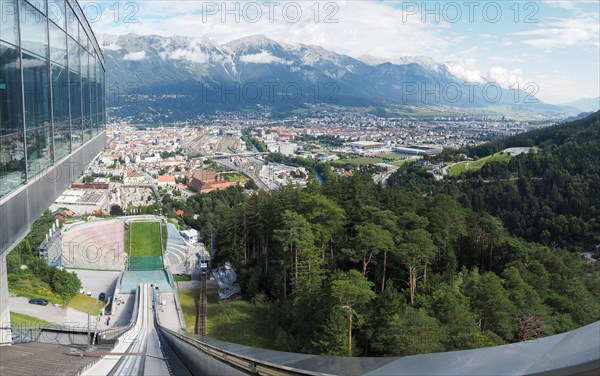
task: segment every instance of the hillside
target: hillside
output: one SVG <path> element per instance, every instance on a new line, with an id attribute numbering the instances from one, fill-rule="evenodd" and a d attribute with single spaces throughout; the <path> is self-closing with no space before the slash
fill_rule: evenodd
<path id="1" fill-rule="evenodd" d="M 446 106 L 460 108 L 483 108 L 491 105 L 509 107 L 511 111 L 556 112 L 576 113 L 575 107 L 545 105 L 527 93 L 521 92 L 519 98 L 528 98 L 514 101 L 515 93 L 498 85 L 499 95 L 492 103 L 480 87 L 471 97 L 467 82 L 453 74 L 447 65 L 424 59 L 402 59 L 393 62 L 366 62 L 317 46 L 300 44 L 296 46 L 281 44 L 262 35 L 249 36 L 224 44 L 219 44 L 207 38 L 192 38 L 179 36 L 165 37 L 153 35 L 116 35 L 100 34 L 99 39 L 106 61 L 106 85 L 112 89 L 107 99 L 114 115 L 127 116 L 154 122 L 181 120 L 220 110 L 238 111 L 267 108 L 281 114 L 290 114 L 295 109 L 324 104 L 363 107 L 375 106 L 426 105 Z M 487 83 L 495 85 L 491 78 L 485 78 Z"/>
<path id="2" fill-rule="evenodd" d="M 537 153 L 519 155 L 504 163 L 489 162 L 477 171 L 472 171 L 437 182 L 412 168 L 405 169 L 392 177 L 389 184 L 414 187 L 425 192 L 442 192 L 452 195 L 464 206 L 480 212 L 484 211 L 500 218 L 511 233 L 524 239 L 550 245 L 554 244 L 574 250 L 591 249 L 600 243 L 600 111 L 583 119 L 533 131 L 484 144 L 473 148 L 444 153 L 443 158 L 450 159 L 461 153 L 474 157 L 484 158 L 508 147 L 536 146 L 540 148 Z"/>

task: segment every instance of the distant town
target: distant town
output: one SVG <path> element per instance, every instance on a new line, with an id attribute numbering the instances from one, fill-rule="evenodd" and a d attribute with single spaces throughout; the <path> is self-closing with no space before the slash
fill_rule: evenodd
<path id="1" fill-rule="evenodd" d="M 418 162 L 423 156 L 439 154 L 443 149 L 476 145 L 492 139 L 517 134 L 539 125 L 526 121 L 481 115 L 379 118 L 363 110 L 348 112 L 334 112 L 324 117 L 305 117 L 280 120 L 265 119 L 245 120 L 229 114 L 196 124 L 191 121 L 156 127 L 135 123 L 130 119 L 113 120 L 107 127 L 107 148 L 89 165 L 85 174 L 59 197 L 51 207 L 53 211 L 63 210 L 71 214 L 108 214 L 115 205 L 127 213 L 133 214 L 169 195 L 175 199 L 184 199 L 196 193 L 205 193 L 235 185 L 241 185 L 248 189 L 276 190 L 287 184 L 306 186 L 310 173 L 304 166 L 285 164 L 284 157 L 288 160 L 299 158 L 329 163 L 332 173 L 351 176 L 357 169 L 372 168 L 374 181 L 384 183 L 394 171 L 407 162 L 417 162 L 439 180 L 451 172 L 448 165 Z M 267 158 L 279 154 L 279 159 Z"/>

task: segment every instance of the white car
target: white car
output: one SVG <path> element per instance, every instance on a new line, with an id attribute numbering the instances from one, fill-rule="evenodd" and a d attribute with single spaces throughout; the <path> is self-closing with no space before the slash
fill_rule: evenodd
<path id="1" fill-rule="evenodd" d="M 92 291 L 89 291 L 85 294 L 88 296 L 92 296 Z"/>

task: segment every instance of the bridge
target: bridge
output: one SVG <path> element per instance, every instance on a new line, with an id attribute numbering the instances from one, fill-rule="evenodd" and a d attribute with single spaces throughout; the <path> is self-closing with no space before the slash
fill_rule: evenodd
<path id="1" fill-rule="evenodd" d="M 136 291 L 136 301 L 131 321 L 126 327 L 110 329 L 89 337 L 82 331 L 52 328 L 39 330 L 53 333 L 52 341 L 39 340 L 45 336 L 38 334 L 33 342 L 0 348 L 1 359 L 0 373 L 4 375 L 18 375 L 37 374 L 47 361 L 52 363 L 56 374 L 112 375 L 313 375 L 377 376 L 383 375 L 597 375 L 600 371 L 600 321 L 569 332 L 531 341 L 480 349 L 389 358 L 362 357 L 355 358 L 311 355 L 254 348 L 190 334 L 182 330 L 177 319 L 170 317 L 160 307 L 160 291 L 153 284 L 141 283 Z M 37 359 L 34 367 L 21 355 L 24 351 Z M 92 346 L 90 350 L 73 350 L 74 346 L 83 346 Z M 52 346 L 53 356 L 47 355 L 51 349 L 44 346 Z M 38 372 L 28 373 L 32 368 Z"/>

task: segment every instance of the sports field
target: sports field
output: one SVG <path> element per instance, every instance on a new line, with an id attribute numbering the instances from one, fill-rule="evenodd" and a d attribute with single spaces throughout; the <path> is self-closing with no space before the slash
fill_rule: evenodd
<path id="1" fill-rule="evenodd" d="M 137 257 L 149 257 L 162 256 L 161 242 L 160 227 L 160 223 L 156 222 L 131 222 L 129 231 L 130 243 L 130 258 Z"/>

